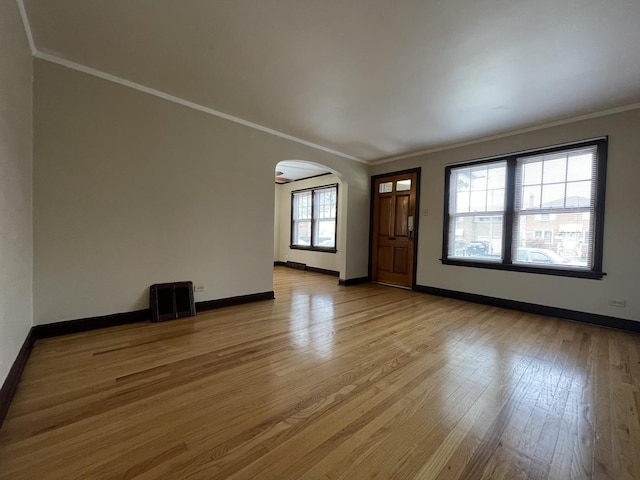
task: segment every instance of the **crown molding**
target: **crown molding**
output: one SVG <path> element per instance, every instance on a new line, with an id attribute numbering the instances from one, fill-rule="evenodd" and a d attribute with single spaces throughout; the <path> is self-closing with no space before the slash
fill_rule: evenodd
<path id="1" fill-rule="evenodd" d="M 17 4 L 22 20 L 26 35 L 27 35 L 28 42 L 31 53 L 35 56 L 37 50 L 36 50 L 32 32 L 28 19 L 25 8 L 23 0 L 17 0 Z"/>
<path id="2" fill-rule="evenodd" d="M 43 60 L 108 81 L 166 100 L 194 110 L 233 122 L 260 131 L 340 157 L 362 163 L 369 164 L 366 161 L 339 151 L 275 130 L 270 128 L 202 105 L 125 79 L 54 55 L 41 52 L 36 50 L 33 57 Z"/>
<path id="3" fill-rule="evenodd" d="M 17 0 L 18 7 L 21 15 L 31 52 L 33 57 L 43 60 L 108 81 L 178 104 L 182 106 L 214 116 L 266 133 L 318 150 L 343 158 L 361 163 L 368 164 L 369 162 L 356 157 L 279 131 L 202 105 L 132 81 L 65 59 L 55 55 L 39 51 L 35 45 L 32 32 L 23 0 Z"/>

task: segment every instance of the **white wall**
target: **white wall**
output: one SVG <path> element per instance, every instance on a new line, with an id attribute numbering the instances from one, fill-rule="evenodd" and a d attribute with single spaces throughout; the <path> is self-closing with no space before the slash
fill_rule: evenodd
<path id="1" fill-rule="evenodd" d="M 345 220 L 347 213 L 346 202 L 343 201 L 343 182 L 334 174 L 323 176 L 276 186 L 276 195 L 279 207 L 276 213 L 275 228 L 278 233 L 278 243 L 274 260 L 284 262 L 289 261 L 305 263 L 309 266 L 319 268 L 336 271 L 342 273 L 345 247 L 344 240 L 341 235 L 345 228 Z M 299 250 L 290 248 L 291 210 L 291 191 L 318 187 L 333 184 L 338 184 L 338 210 L 336 238 L 336 253 Z"/>
<path id="2" fill-rule="evenodd" d="M 206 292 L 196 294 L 196 301 L 223 298 L 272 290 L 272 272 L 274 245 L 274 170 L 280 160 L 295 158 L 321 163 L 354 179 L 355 184 L 368 182 L 366 166 L 118 85 L 41 60 L 35 60 L 34 219 L 34 322 L 38 324 L 148 308 L 148 288 L 152 283 L 185 280 L 205 285 Z M 345 243 L 356 253 L 349 268 L 360 276 L 366 275 L 367 251 L 358 244 L 362 238 L 357 233 Z M 368 197 L 368 192 L 356 192 L 353 197 L 355 205 L 368 205 L 359 195 Z M 367 217 L 367 210 L 356 213 Z"/>
<path id="3" fill-rule="evenodd" d="M 0 385 L 3 383 L 32 325 L 32 278 L 33 256 L 32 233 L 32 188 L 31 184 L 32 164 L 32 58 L 16 1 L 0 1 Z"/>
<path id="4" fill-rule="evenodd" d="M 280 230 L 279 226 L 280 218 L 280 192 L 278 188 L 278 184 L 275 184 L 274 193 L 274 236 L 273 255 L 274 261 L 278 261 L 280 257 Z"/>
<path id="5" fill-rule="evenodd" d="M 640 320 L 640 249 L 637 242 L 640 237 L 640 220 L 638 207 L 640 203 L 640 109 L 610 115 L 490 141 L 378 165 L 373 168 L 375 174 L 422 166 L 417 283 L 422 285 L 478 294 L 635 320 Z M 444 198 L 444 169 L 447 164 L 596 137 L 609 135 L 603 269 L 607 274 L 603 280 L 594 280 L 441 265 Z M 608 307 L 608 299 L 627 299 L 627 308 Z"/>

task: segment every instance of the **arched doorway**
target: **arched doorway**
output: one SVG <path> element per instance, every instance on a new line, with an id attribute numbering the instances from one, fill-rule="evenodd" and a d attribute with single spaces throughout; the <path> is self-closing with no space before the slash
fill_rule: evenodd
<path id="1" fill-rule="evenodd" d="M 341 175 L 324 165 L 300 160 L 285 160 L 277 163 L 275 171 L 274 240 L 274 264 L 287 264 L 338 276 L 344 271 L 346 236 L 345 224 L 347 212 L 346 205 L 347 197 L 346 184 Z"/>

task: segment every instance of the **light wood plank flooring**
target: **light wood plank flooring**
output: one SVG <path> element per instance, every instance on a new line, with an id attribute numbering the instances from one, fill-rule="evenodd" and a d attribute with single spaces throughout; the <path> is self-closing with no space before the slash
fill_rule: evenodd
<path id="1" fill-rule="evenodd" d="M 376 285 L 338 287 L 336 278 L 276 267 L 274 279 L 277 300 L 211 311 L 193 318 L 158 324 L 138 324 L 37 341 L 0 436 L 0 479 L 366 479 L 640 479 L 640 335 L 432 296 Z"/>

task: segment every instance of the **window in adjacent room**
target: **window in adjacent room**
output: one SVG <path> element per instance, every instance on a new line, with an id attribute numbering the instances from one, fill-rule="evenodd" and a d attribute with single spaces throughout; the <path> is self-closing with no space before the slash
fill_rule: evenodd
<path id="1" fill-rule="evenodd" d="M 291 248 L 336 252 L 337 208 L 338 193 L 336 184 L 311 189 L 292 192 L 291 239 Z"/>
<path id="2" fill-rule="evenodd" d="M 602 139 L 565 146 L 554 147 L 487 160 L 446 167 L 446 185 L 443 263 L 593 278 L 602 278 L 602 246 L 604 211 L 604 194 L 607 140 Z"/>

